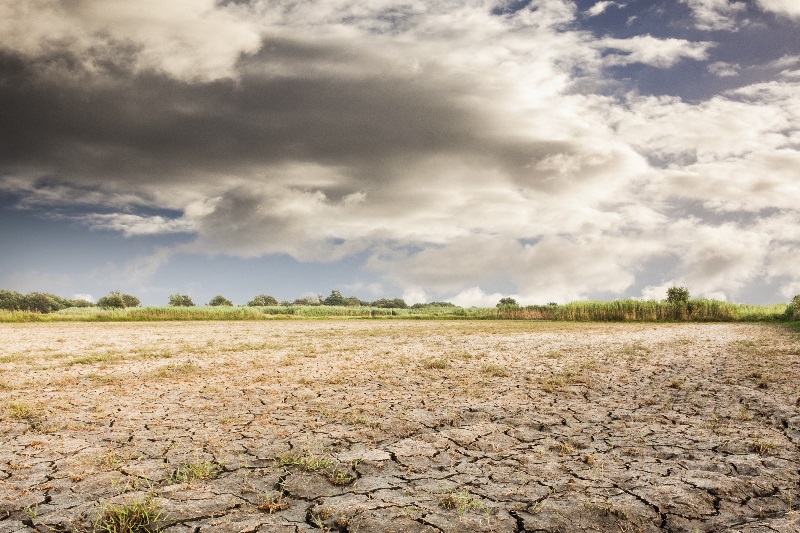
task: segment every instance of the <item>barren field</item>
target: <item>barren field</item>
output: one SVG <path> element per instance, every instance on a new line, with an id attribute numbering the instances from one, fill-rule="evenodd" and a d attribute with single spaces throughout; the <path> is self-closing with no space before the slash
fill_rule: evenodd
<path id="1" fill-rule="evenodd" d="M 345 532 L 695 531 L 800 532 L 800 335 L 776 326 L 729 324 L 603 324 L 508 322 L 336 321 L 0 324 L 0 531 L 123 531 L 124 520 L 138 518 L 169 533 L 338 531 Z"/>

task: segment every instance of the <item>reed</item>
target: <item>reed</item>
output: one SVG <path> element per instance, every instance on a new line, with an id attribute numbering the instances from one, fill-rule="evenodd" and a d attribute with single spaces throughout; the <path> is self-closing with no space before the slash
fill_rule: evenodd
<path id="1" fill-rule="evenodd" d="M 253 320 L 352 318 L 357 319 L 417 319 L 530 320 L 615 322 L 671 322 L 734 321 L 755 322 L 787 320 L 786 304 L 764 305 L 748 305 L 701 299 L 682 303 L 669 303 L 664 301 L 618 300 L 607 302 L 581 301 L 560 305 L 532 306 L 513 308 L 424 307 L 415 309 L 393 309 L 365 307 L 324 306 L 202 307 L 135 307 L 119 309 L 103 309 L 95 307 L 70 308 L 47 314 L 25 311 L 0 311 L 0 322 L 38 322 L 91 321 L 108 322 Z"/>

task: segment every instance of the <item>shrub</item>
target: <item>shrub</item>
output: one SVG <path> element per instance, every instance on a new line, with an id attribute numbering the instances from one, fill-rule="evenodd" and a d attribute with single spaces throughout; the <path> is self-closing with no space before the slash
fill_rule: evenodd
<path id="1" fill-rule="evenodd" d="M 689 291 L 684 287 L 680 287 L 674 286 L 667 289 L 667 301 L 671 303 L 688 303 L 690 299 Z"/>
<path id="2" fill-rule="evenodd" d="M 14 311 L 22 310 L 24 299 L 24 295 L 15 291 L 0 290 L 0 309 Z"/>
<path id="3" fill-rule="evenodd" d="M 454 308 L 459 307 L 454 304 L 450 302 L 441 302 L 433 301 L 435 302 L 423 303 L 417 303 L 412 305 L 410 309 L 420 309 L 432 307 L 443 308 Z"/>
<path id="4" fill-rule="evenodd" d="M 277 306 L 278 302 L 275 298 L 269 295 L 263 294 L 255 296 L 252 300 L 248 302 L 247 306 Z"/>
<path id="5" fill-rule="evenodd" d="M 370 304 L 372 307 L 379 308 L 405 309 L 408 307 L 406 303 L 403 299 L 399 298 L 391 299 L 387 299 L 383 298 L 375 301 Z"/>
<path id="6" fill-rule="evenodd" d="M 788 305 L 786 309 L 785 314 L 786 318 L 790 320 L 800 320 L 800 295 L 796 295 L 793 299 Z"/>
<path id="7" fill-rule="evenodd" d="M 122 294 L 121 296 L 125 304 L 125 307 L 139 307 L 141 302 L 139 298 L 128 294 Z"/>
<path id="8" fill-rule="evenodd" d="M 305 297 L 303 298 L 299 298 L 293 301 L 291 305 L 296 306 L 317 306 L 321 305 L 321 301 L 312 297 Z"/>
<path id="9" fill-rule="evenodd" d="M 499 308 L 518 308 L 519 306 L 518 302 L 514 298 L 508 297 L 504 297 L 506 298 L 501 298 L 496 307 Z"/>
<path id="10" fill-rule="evenodd" d="M 119 291 L 112 291 L 109 295 L 102 297 L 98 299 L 98 306 L 105 309 L 114 308 L 126 308 L 125 301 Z"/>
<path id="11" fill-rule="evenodd" d="M 195 305 L 190 296 L 188 295 L 175 294 L 169 296 L 169 301 L 168 305 L 175 307 L 191 307 Z"/>
<path id="12" fill-rule="evenodd" d="M 210 306 L 233 306 L 233 303 L 231 301 L 220 295 L 217 295 L 210 300 L 207 305 Z"/>
<path id="13" fill-rule="evenodd" d="M 91 307 L 95 307 L 95 304 L 88 300 L 82 299 L 77 299 L 75 300 L 70 300 L 70 307 L 82 308 Z"/>
<path id="14" fill-rule="evenodd" d="M 33 292 L 28 294 L 23 297 L 21 310 L 38 312 L 43 313 L 50 313 L 67 307 L 69 305 L 64 303 L 66 300 L 51 294 Z"/>

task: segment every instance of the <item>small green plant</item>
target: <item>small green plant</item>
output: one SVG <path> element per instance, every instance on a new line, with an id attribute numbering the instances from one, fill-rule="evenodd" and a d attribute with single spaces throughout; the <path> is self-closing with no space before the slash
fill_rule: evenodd
<path id="1" fill-rule="evenodd" d="M 280 465 L 288 467 L 297 467 L 304 471 L 320 473 L 332 484 L 338 486 L 346 485 L 352 482 L 356 478 L 337 466 L 337 463 L 331 458 L 326 456 L 313 454 L 308 449 L 301 452 L 290 451 L 278 456 L 277 459 Z"/>
<path id="2" fill-rule="evenodd" d="M 149 533 L 158 530 L 157 525 L 164 517 L 164 513 L 160 505 L 152 495 L 126 503 L 120 504 L 106 503 L 101 509 L 92 525 L 92 533 Z"/>
<path id="3" fill-rule="evenodd" d="M 290 506 L 290 500 L 286 497 L 285 492 L 282 490 L 270 496 L 270 495 L 265 496 L 264 500 L 259 504 L 258 509 L 266 512 L 269 514 L 273 514 L 288 509 Z"/>
<path id="4" fill-rule="evenodd" d="M 195 480 L 207 480 L 215 478 L 221 472 L 221 466 L 215 461 L 207 461 L 194 460 L 196 461 L 182 463 L 173 473 L 171 477 L 176 483 L 189 483 Z"/>
<path id="5" fill-rule="evenodd" d="M 458 510 L 461 514 L 471 510 L 482 510 L 486 507 L 481 502 L 473 497 L 465 488 L 457 492 L 451 492 L 445 495 L 439 500 L 439 504 L 443 509 L 452 510 Z"/>
<path id="6" fill-rule="evenodd" d="M 750 451 L 764 455 L 768 455 L 774 453 L 779 447 L 779 443 L 777 440 L 759 437 L 757 437 L 750 442 L 748 448 L 749 446 Z"/>
<path id="7" fill-rule="evenodd" d="M 449 366 L 446 360 L 442 359 L 431 358 L 423 362 L 423 367 L 427 369 L 436 369 L 438 370 L 445 369 Z"/>
<path id="8" fill-rule="evenodd" d="M 30 423 L 39 423 L 43 415 L 41 410 L 32 406 L 25 402 L 9 402 L 6 406 L 9 418 L 20 421 L 27 421 Z"/>
<path id="9" fill-rule="evenodd" d="M 485 364 L 481 370 L 483 374 L 493 377 L 507 377 L 511 374 L 507 369 L 501 366 L 494 364 Z"/>

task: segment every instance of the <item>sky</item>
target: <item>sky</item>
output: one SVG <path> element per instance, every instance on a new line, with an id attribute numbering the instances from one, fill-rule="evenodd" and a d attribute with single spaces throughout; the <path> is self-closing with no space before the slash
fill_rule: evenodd
<path id="1" fill-rule="evenodd" d="M 166 305 L 169 294 L 188 294 L 200 305 L 220 293 L 240 305 L 262 292 L 286 300 L 338 291 L 367 300 L 402 297 L 409 303 L 446 300 L 464 306 L 492 306 L 508 295 L 527 305 L 588 299 L 664 298 L 668 286 L 686 286 L 693 296 L 756 304 L 787 301 L 800 291 L 800 5 L 797 0 L 407 0 L 0 0 L 0 289 L 96 299 L 115 289 L 138 296 L 144 305 Z"/>

